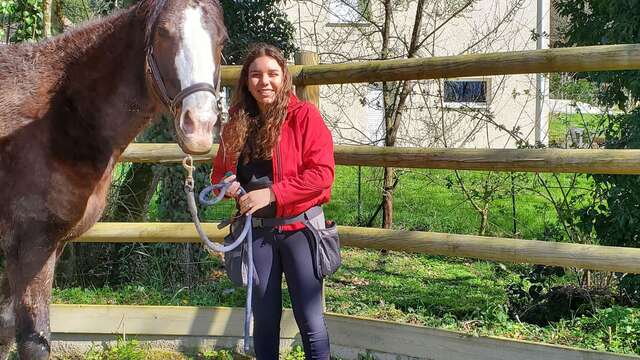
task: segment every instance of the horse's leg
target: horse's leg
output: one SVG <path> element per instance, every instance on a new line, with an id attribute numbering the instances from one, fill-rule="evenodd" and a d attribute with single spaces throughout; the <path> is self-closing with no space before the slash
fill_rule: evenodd
<path id="1" fill-rule="evenodd" d="M 18 353 L 21 359 L 40 360 L 49 359 L 50 345 L 49 309 L 56 256 L 56 246 L 46 235 L 46 225 L 33 222 L 24 226 L 21 231 L 15 232 L 16 237 L 9 247 L 6 260 L 9 278 L 13 292 L 16 323 L 15 331 L 17 343 Z"/>
<path id="2" fill-rule="evenodd" d="M 14 342 L 15 336 L 15 320 L 13 302 L 6 271 L 0 274 L 1 279 L 0 282 L 0 360 L 6 360 L 8 357 Z"/>

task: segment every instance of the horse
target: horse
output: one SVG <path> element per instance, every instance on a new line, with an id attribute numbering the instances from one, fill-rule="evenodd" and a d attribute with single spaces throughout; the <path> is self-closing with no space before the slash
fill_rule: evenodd
<path id="1" fill-rule="evenodd" d="M 190 154 L 204 154 L 212 147 L 214 126 L 220 111 L 219 83 L 221 51 L 227 36 L 221 5 L 215 0 L 142 0 L 130 8 L 80 26 L 70 32 L 36 43 L 0 47 L 0 217 L 0 243 L 5 261 L 5 269 L 0 287 L 0 359 L 6 359 L 15 340 L 20 358 L 33 360 L 48 359 L 51 354 L 49 312 L 55 263 L 67 242 L 88 230 L 101 216 L 114 167 L 125 148 L 157 114 L 171 112 L 174 116 L 175 133 L 182 150 Z"/>

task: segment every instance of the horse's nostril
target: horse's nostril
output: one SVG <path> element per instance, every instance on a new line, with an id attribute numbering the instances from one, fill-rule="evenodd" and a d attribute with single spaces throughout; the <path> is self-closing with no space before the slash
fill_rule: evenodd
<path id="1" fill-rule="evenodd" d="M 184 114 L 181 126 L 184 133 L 186 134 L 190 134 L 194 132 L 196 128 L 195 120 L 192 115 L 191 111 L 187 110 Z"/>

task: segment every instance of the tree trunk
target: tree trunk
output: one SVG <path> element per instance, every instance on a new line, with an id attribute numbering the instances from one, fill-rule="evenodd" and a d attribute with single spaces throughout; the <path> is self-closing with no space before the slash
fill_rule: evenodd
<path id="1" fill-rule="evenodd" d="M 144 208 L 142 213 L 142 217 L 141 221 L 146 222 L 149 220 L 149 212 L 151 201 L 162 178 L 164 168 L 157 166 L 152 168 L 153 178 L 151 184 L 148 189 L 144 201 Z"/>
<path id="2" fill-rule="evenodd" d="M 65 30 L 65 26 L 66 26 L 64 18 L 64 10 L 63 0 L 53 0 L 54 2 L 54 10 L 52 11 L 55 16 L 55 22 L 57 27 L 57 31 L 59 31 L 59 33 L 63 33 Z"/>
<path id="3" fill-rule="evenodd" d="M 488 207 L 484 207 L 480 213 L 481 217 L 481 221 L 479 230 L 479 234 L 480 236 L 484 236 L 488 227 L 488 219 L 489 211 Z"/>
<path id="4" fill-rule="evenodd" d="M 157 186 L 157 181 L 154 182 L 154 173 L 152 164 L 132 164 L 125 174 L 125 178 L 119 190 L 116 198 L 117 204 L 115 204 L 109 218 L 113 220 L 130 222 L 133 221 L 143 221 L 146 217 L 145 211 L 149 208 L 146 202 L 152 198 L 148 195 L 156 190 L 154 186 Z"/>
<path id="5" fill-rule="evenodd" d="M 382 224 L 383 228 L 388 229 L 392 227 L 393 223 L 393 189 L 395 168 L 384 168 L 383 196 L 383 220 Z"/>
<path id="6" fill-rule="evenodd" d="M 51 22 L 52 4 L 52 0 L 43 0 L 43 33 L 45 38 L 47 38 L 51 36 L 52 35 L 51 30 Z"/>

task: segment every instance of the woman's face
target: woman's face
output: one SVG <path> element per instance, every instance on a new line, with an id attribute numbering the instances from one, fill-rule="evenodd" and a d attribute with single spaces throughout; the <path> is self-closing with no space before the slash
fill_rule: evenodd
<path id="1" fill-rule="evenodd" d="M 257 58 L 253 61 L 249 67 L 248 76 L 248 88 L 250 92 L 255 99 L 261 112 L 265 112 L 268 107 L 275 102 L 276 95 L 282 85 L 283 79 L 283 72 L 279 64 L 274 58 L 265 55 Z"/>

